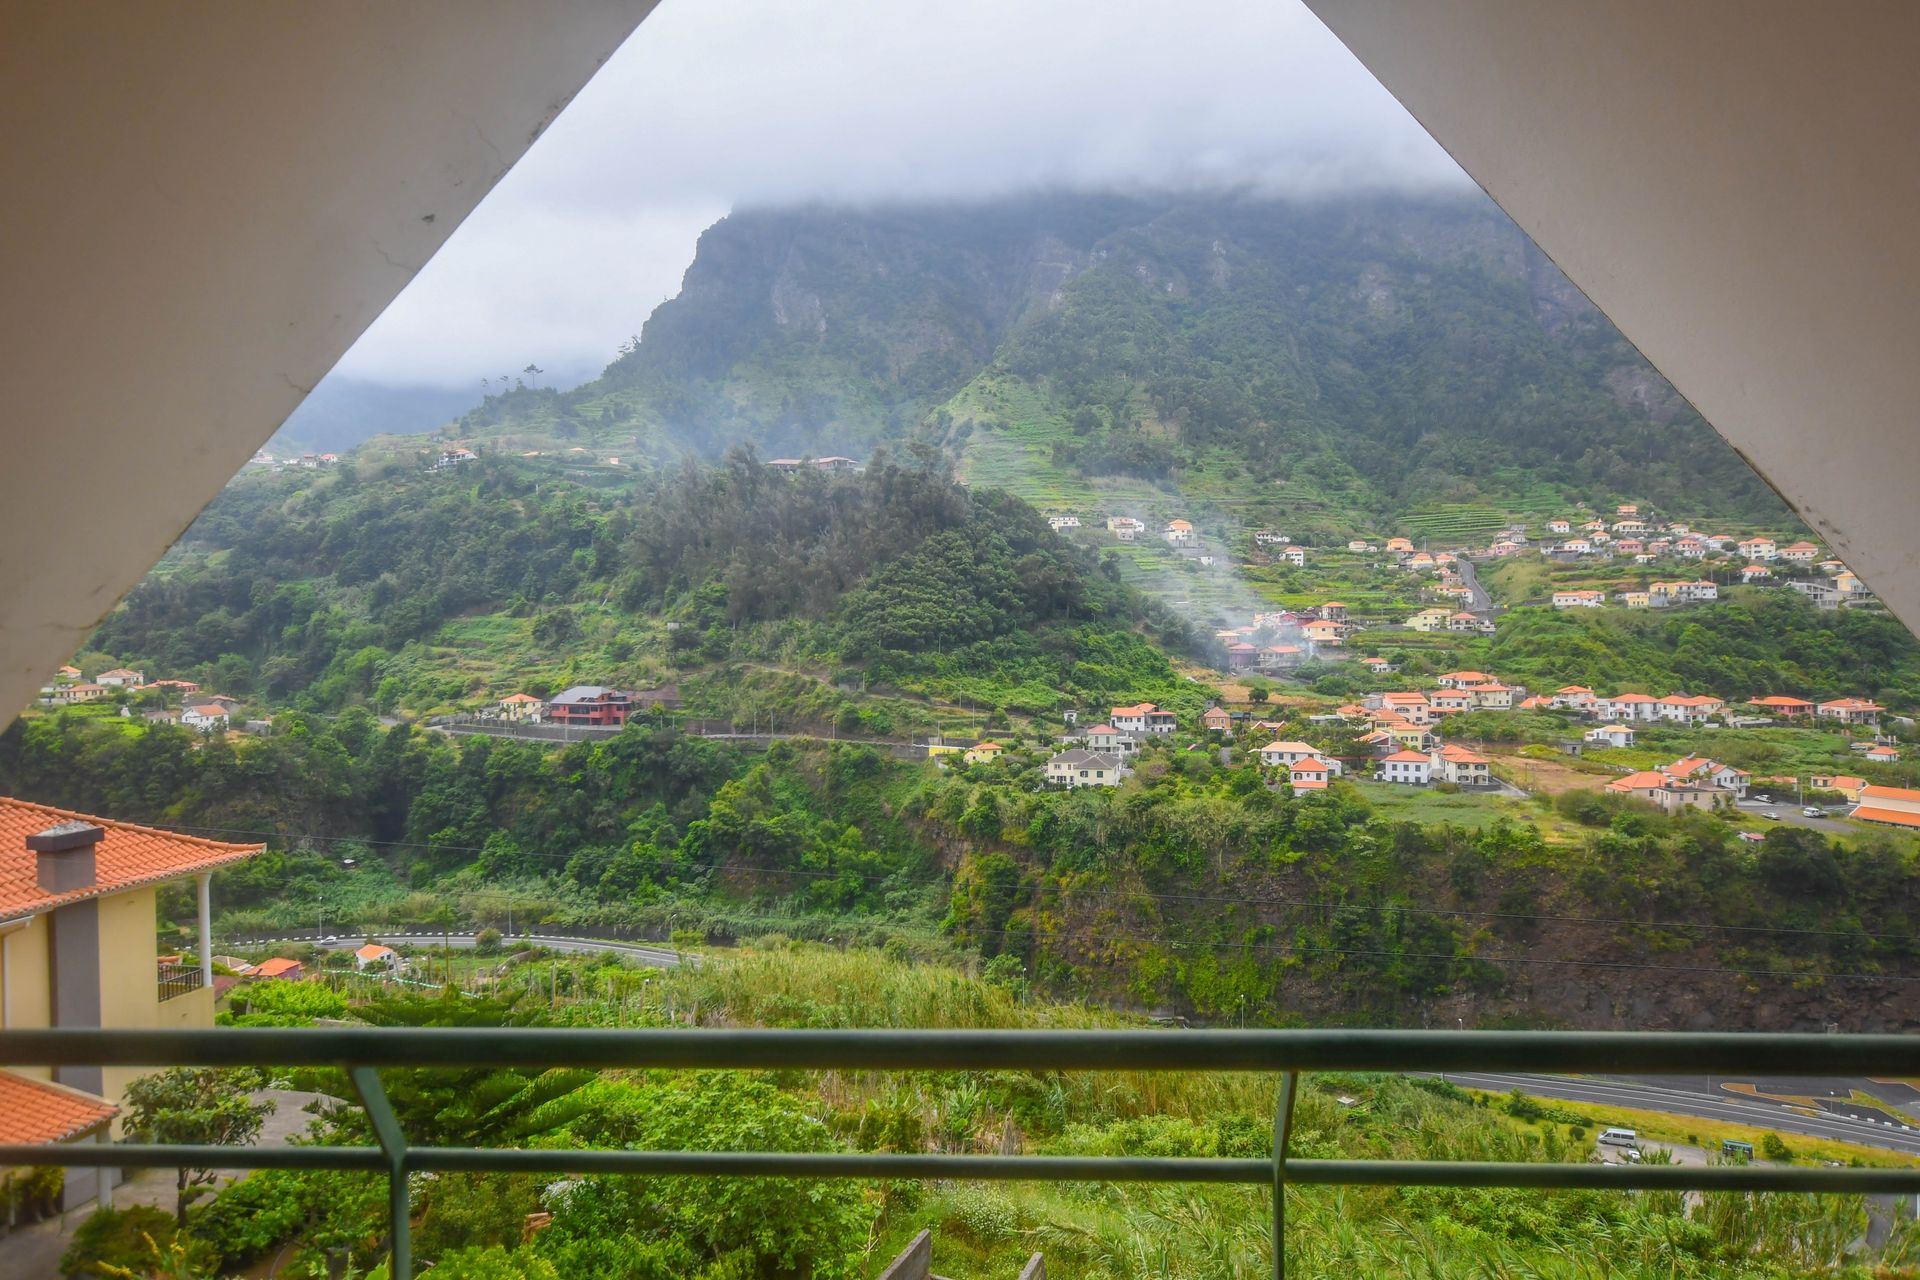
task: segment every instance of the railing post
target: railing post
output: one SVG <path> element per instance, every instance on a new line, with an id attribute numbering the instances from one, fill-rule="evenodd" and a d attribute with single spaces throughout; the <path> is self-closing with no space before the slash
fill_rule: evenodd
<path id="1" fill-rule="evenodd" d="M 1298 1072 L 1288 1071 L 1283 1076 L 1275 1113 L 1273 1151 L 1273 1212 L 1272 1235 L 1273 1273 L 1276 1280 L 1285 1280 L 1285 1203 L 1286 1165 L 1298 1078 Z"/>
<path id="2" fill-rule="evenodd" d="M 410 1232 L 410 1199 L 408 1185 L 408 1147 L 376 1070 L 368 1067 L 350 1067 L 349 1075 L 362 1102 L 382 1151 L 388 1159 L 390 1232 L 390 1255 L 389 1280 L 412 1280 L 412 1266 Z"/>

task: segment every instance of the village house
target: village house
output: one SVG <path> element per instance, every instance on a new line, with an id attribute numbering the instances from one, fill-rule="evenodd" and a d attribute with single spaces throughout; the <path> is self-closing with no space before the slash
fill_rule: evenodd
<path id="1" fill-rule="evenodd" d="M 257 856 L 265 846 L 221 843 L 0 797 L 0 1008 L 8 1031 L 56 1028 L 150 1030 L 211 1029 L 213 1022 L 210 879 L 214 870 Z M 147 1071 L 145 1067 L 67 1065 L 53 1068 L 35 1065 L 0 1071 L 0 1140 L 52 1141 L 83 1134 L 103 1142 L 128 1085 Z M 189 879 L 197 884 L 199 959 L 190 965 L 158 954 L 154 944 L 159 886 Z M 55 1098 L 76 1100 L 72 1133 L 29 1133 L 31 1117 L 16 1108 Z M 65 1205 L 74 1208 L 106 1187 L 92 1170 L 69 1169 L 65 1181 Z"/>
<path id="2" fill-rule="evenodd" d="M 1457 745 L 1449 744 L 1438 748 L 1431 755 L 1435 780 L 1465 787 L 1489 787 L 1495 784 L 1489 760 Z"/>
<path id="3" fill-rule="evenodd" d="M 59 685 L 47 691 L 43 696 L 43 700 L 54 705 L 83 704 L 107 698 L 111 692 L 106 686 L 84 681 L 70 684 Z"/>
<path id="4" fill-rule="evenodd" d="M 1164 539 L 1170 544 L 1176 546 L 1190 546 L 1196 541 L 1194 526 L 1184 519 L 1177 518 L 1168 522 L 1163 532 Z"/>
<path id="5" fill-rule="evenodd" d="M 1251 643 L 1237 642 L 1227 646 L 1227 654 L 1229 669 L 1242 670 L 1255 666 L 1259 657 L 1259 648 Z"/>
<path id="6" fill-rule="evenodd" d="M 1272 645 L 1262 648 L 1259 654 L 1256 665 L 1259 670 L 1266 671 L 1282 670 L 1299 665 L 1305 658 L 1305 651 L 1303 647 L 1295 645 Z"/>
<path id="7" fill-rule="evenodd" d="M 1492 633 L 1496 628 L 1491 621 L 1465 611 L 1457 611 L 1448 615 L 1446 622 L 1446 631 L 1460 633 L 1475 632 Z"/>
<path id="8" fill-rule="evenodd" d="M 1547 527 L 1550 533 L 1558 535 L 1566 535 L 1571 533 L 1572 527 L 1570 520 L 1562 518 L 1549 520 Z"/>
<path id="9" fill-rule="evenodd" d="M 1254 535 L 1254 542 L 1258 545 L 1284 545 L 1291 541 L 1290 537 L 1271 530 L 1258 530 Z"/>
<path id="10" fill-rule="evenodd" d="M 1618 598 L 1624 606 L 1631 609 L 1652 607 L 1653 598 L 1649 591 L 1629 591 L 1621 594 Z"/>
<path id="11" fill-rule="evenodd" d="M 1598 725 L 1587 730 L 1583 736 L 1585 742 L 1606 747 L 1632 747 L 1636 731 L 1631 727 L 1619 724 Z"/>
<path id="12" fill-rule="evenodd" d="M 619 727 L 625 724 L 632 710 L 632 694 L 604 686 L 580 685 L 571 687 L 553 696 L 547 703 L 546 718 L 554 724 L 579 727 Z"/>
<path id="13" fill-rule="evenodd" d="M 1698 560 L 1706 556 L 1708 549 L 1705 543 L 1697 537 L 1687 536 L 1676 539 L 1672 545 L 1673 552 L 1682 558 Z"/>
<path id="14" fill-rule="evenodd" d="M 1615 556 L 1638 556 L 1646 551 L 1646 546 L 1641 540 L 1630 538 L 1617 540 L 1612 546 L 1612 551 Z"/>
<path id="15" fill-rule="evenodd" d="M 1854 697 L 1846 697 L 1819 703 L 1816 709 L 1816 716 L 1822 720 L 1830 720 L 1847 725 L 1875 725 L 1884 707 L 1865 699 Z"/>
<path id="16" fill-rule="evenodd" d="M 1289 546 L 1282 554 L 1282 558 L 1295 567 L 1304 567 L 1306 562 L 1306 553 L 1304 549 L 1298 546 Z"/>
<path id="17" fill-rule="evenodd" d="M 1301 631 L 1309 642 L 1318 647 L 1340 647 L 1344 645 L 1347 628 L 1341 623 L 1325 619 L 1316 619 L 1303 624 Z"/>
<path id="18" fill-rule="evenodd" d="M 1048 523 L 1051 528 L 1057 530 L 1081 527 L 1081 521 L 1077 516 L 1069 515 L 1057 515 L 1048 517 Z"/>
<path id="19" fill-rule="evenodd" d="M 1298 761 L 1289 768 L 1289 784 L 1295 792 L 1324 790 L 1328 787 L 1332 771 L 1329 762 L 1316 758 Z"/>
<path id="20" fill-rule="evenodd" d="M 63 664 L 58 669 L 56 675 L 57 680 L 64 683 L 73 683 L 82 679 L 82 672 L 80 668 L 67 664 Z"/>
<path id="21" fill-rule="evenodd" d="M 1780 558 L 1792 562 L 1810 564 L 1816 561 L 1820 555 L 1820 549 L 1816 544 L 1802 540 L 1779 550 Z"/>
<path id="22" fill-rule="evenodd" d="M 1557 554 L 1570 556 L 1592 554 L 1593 544 L 1590 537 L 1571 538 L 1560 543 L 1555 550 Z"/>
<path id="23" fill-rule="evenodd" d="M 1422 724 L 1430 723 L 1432 707 L 1427 695 L 1417 691 L 1397 691 L 1380 694 L 1379 706 L 1396 712 L 1411 723 Z"/>
<path id="24" fill-rule="evenodd" d="M 1605 720 L 1633 722 L 1653 722 L 1659 718 L 1658 699 L 1645 694 L 1635 693 L 1626 693 L 1607 698 L 1596 699 L 1594 710 L 1596 715 Z"/>
<path id="25" fill-rule="evenodd" d="M 1216 703 L 1210 705 L 1202 712 L 1201 723 L 1203 730 L 1210 732 L 1230 733 L 1232 728 L 1232 718 L 1230 713 Z"/>
<path id="26" fill-rule="evenodd" d="M 1375 772 L 1375 780 L 1398 784 L 1424 786 L 1430 783 L 1433 761 L 1429 756 L 1419 751 L 1402 749 L 1380 759 Z"/>
<path id="27" fill-rule="evenodd" d="M 1554 609 L 1564 609 L 1580 607 L 1597 608 L 1605 605 L 1605 593 L 1599 590 L 1581 589 L 1579 590 L 1556 590 L 1552 593 L 1551 602 Z"/>
<path id="28" fill-rule="evenodd" d="M 304 981 L 305 975 L 303 962 L 289 958 L 277 957 L 263 961 L 247 976 L 254 980 Z"/>
<path id="29" fill-rule="evenodd" d="M 1082 749 L 1071 749 L 1050 757 L 1045 768 L 1046 781 L 1064 786 L 1068 789 L 1090 786 L 1118 786 L 1127 772 L 1119 757 Z"/>
<path id="30" fill-rule="evenodd" d="M 1778 558 L 1777 547 L 1773 540 L 1761 536 L 1742 540 L 1735 547 L 1741 556 L 1751 561 L 1770 561 Z"/>
<path id="31" fill-rule="evenodd" d="M 1863 753 L 1865 759 L 1873 763 L 1886 764 L 1897 763 L 1901 758 L 1901 752 L 1896 748 L 1889 745 L 1882 744 L 1873 746 Z"/>
<path id="32" fill-rule="evenodd" d="M 1920 790 L 1898 787 L 1863 784 L 1857 793 L 1856 806 L 1848 816 L 1863 821 L 1912 829 L 1920 828 Z"/>
<path id="33" fill-rule="evenodd" d="M 1269 767 L 1289 767 L 1303 760 L 1319 759 L 1323 756 L 1319 749 L 1307 743 L 1294 740 L 1282 740 L 1266 744 L 1259 751 L 1261 765 Z"/>
<path id="34" fill-rule="evenodd" d="M 1374 551 L 1379 548 L 1362 539 L 1352 539 L 1346 545 L 1346 550 L 1357 553 Z"/>
<path id="35" fill-rule="evenodd" d="M 183 707 L 179 719 L 183 726 L 202 732 L 215 732 L 224 730 L 229 722 L 229 715 L 226 709 L 215 703 L 204 703 Z"/>
<path id="36" fill-rule="evenodd" d="M 1433 712 L 1437 715 L 1447 715 L 1460 714 L 1472 710 L 1475 700 L 1473 694 L 1463 689 L 1446 689 L 1435 693 L 1429 698 Z"/>
<path id="37" fill-rule="evenodd" d="M 1682 694 L 1663 697 L 1656 703 L 1656 715 L 1658 719 L 1689 725 L 1702 723 L 1725 709 L 1725 701 L 1710 695 L 1699 695 L 1691 696 Z"/>
<path id="38" fill-rule="evenodd" d="M 1432 572 L 1436 567 L 1437 563 L 1432 555 L 1426 552 L 1415 552 L 1405 557 L 1401 562 L 1402 568 L 1410 571 L 1421 572 Z"/>
<path id="39" fill-rule="evenodd" d="M 1639 508 L 1637 504 L 1621 504 L 1616 507 L 1616 515 L 1622 517 L 1637 517 L 1639 513 Z"/>
<path id="40" fill-rule="evenodd" d="M 463 447 L 456 447 L 441 452 L 430 470 L 442 470 L 457 467 L 477 460 L 477 455 L 470 449 Z"/>
<path id="41" fill-rule="evenodd" d="M 517 692 L 501 699 L 495 706 L 495 712 L 501 719 L 513 722 L 538 723 L 546 704 L 542 699 L 523 692 Z"/>
<path id="42" fill-rule="evenodd" d="M 1144 522 L 1134 517 L 1126 516 L 1114 516 L 1108 518 L 1106 522 L 1107 527 L 1119 540 L 1131 542 L 1146 531 Z"/>
<path id="43" fill-rule="evenodd" d="M 1450 616 L 1450 610 L 1435 607 L 1421 610 L 1407 619 L 1405 625 L 1413 631 L 1427 633 L 1437 632 L 1446 630 Z"/>
<path id="44" fill-rule="evenodd" d="M 1750 700 L 1747 704 L 1767 714 L 1789 719 L 1811 716 L 1815 708 L 1813 703 L 1806 700 L 1776 695 L 1771 695 Z"/>
<path id="45" fill-rule="evenodd" d="M 1863 789 L 1868 785 L 1865 779 L 1849 775 L 1826 775 L 1812 774 L 1808 780 L 1808 787 L 1813 790 L 1839 792 L 1850 801 L 1856 803 L 1860 800 Z"/>
<path id="46" fill-rule="evenodd" d="M 1496 678 L 1488 673 L 1470 670 L 1443 673 L 1436 677 L 1438 684 L 1444 689 L 1459 689 L 1472 685 L 1489 683 Z"/>
<path id="47" fill-rule="evenodd" d="M 1767 580 L 1773 577 L 1772 570 L 1763 564 L 1755 563 L 1748 563 L 1741 571 L 1741 578 L 1743 583 L 1748 584 Z"/>
<path id="48" fill-rule="evenodd" d="M 1460 691 L 1472 695 L 1472 710 L 1512 710 L 1514 691 L 1512 687 L 1498 682 L 1488 682 L 1465 687 Z"/>
<path id="49" fill-rule="evenodd" d="M 993 763 L 1001 758 L 1004 748 L 1001 743 L 990 741 L 981 741 L 966 750 L 962 757 L 964 764 L 980 764 Z"/>
<path id="50" fill-rule="evenodd" d="M 1716 601 L 1718 597 L 1718 585 L 1712 581 L 1703 579 L 1694 581 L 1681 581 L 1674 584 L 1677 599 L 1682 602 L 1691 603 Z"/>
<path id="51" fill-rule="evenodd" d="M 1123 757 L 1138 750 L 1138 739 L 1110 724 L 1101 724 L 1090 728 L 1085 735 L 1087 746 L 1096 753 Z"/>
<path id="52" fill-rule="evenodd" d="M 1658 770 L 1677 782 L 1707 782 L 1738 797 L 1743 797 L 1751 781 L 1751 773 L 1727 764 L 1696 756 L 1688 756 Z"/>
<path id="53" fill-rule="evenodd" d="M 1585 686 L 1564 686 L 1551 694 L 1551 701 L 1554 706 L 1584 713 L 1593 711 L 1597 700 L 1593 691 Z"/>
<path id="54" fill-rule="evenodd" d="M 124 668 L 117 668 L 101 672 L 93 681 L 101 686 L 116 687 L 140 686 L 146 682 L 142 672 Z"/>
<path id="55" fill-rule="evenodd" d="M 404 970 L 404 962 L 397 952 L 382 944 L 369 942 L 354 951 L 354 967 L 357 972 L 365 972 L 371 969 L 387 972 L 398 972 Z"/>
<path id="56" fill-rule="evenodd" d="M 1516 554 L 1524 548 L 1523 543 L 1510 539 L 1501 539 L 1491 543 L 1488 549 L 1489 553 L 1495 556 L 1505 557 Z"/>
<path id="57" fill-rule="evenodd" d="M 1400 535 L 1386 540 L 1384 547 L 1387 552 L 1410 554 L 1415 550 L 1414 542 L 1407 538 Z"/>
<path id="58" fill-rule="evenodd" d="M 1362 659 L 1361 663 L 1371 674 L 1380 675 L 1395 673 L 1399 668 L 1385 658 L 1378 656 L 1370 656 Z"/>
<path id="59" fill-rule="evenodd" d="M 1730 802 L 1731 794 L 1707 782 L 1678 781 L 1661 772 L 1648 770 L 1633 773 L 1606 783 L 1605 789 L 1608 793 L 1627 796 L 1654 804 L 1665 812 L 1673 814 L 1684 808 L 1714 809 Z"/>

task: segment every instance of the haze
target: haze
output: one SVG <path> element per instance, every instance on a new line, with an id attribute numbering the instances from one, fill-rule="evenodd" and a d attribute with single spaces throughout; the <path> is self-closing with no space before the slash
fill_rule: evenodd
<path id="1" fill-rule="evenodd" d="M 960 0 L 940 6 L 864 0 L 666 0 L 341 363 L 334 376 L 394 385 L 479 386 L 533 362 L 558 386 L 590 378 L 679 284 L 702 230 L 737 205 L 970 199 L 1035 188 L 1242 188 L 1306 196 L 1359 189 L 1465 187 L 1466 176 L 1312 15 L 1290 0 L 1202 0 L 1176 7 L 1131 0 Z"/>

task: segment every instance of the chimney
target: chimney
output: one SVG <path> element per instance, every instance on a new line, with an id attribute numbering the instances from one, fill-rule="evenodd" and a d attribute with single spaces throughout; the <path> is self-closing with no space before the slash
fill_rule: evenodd
<path id="1" fill-rule="evenodd" d="M 76 820 L 62 823 L 26 838 L 26 846 L 37 855 L 37 875 L 39 887 L 47 893 L 65 893 L 92 887 L 96 882 L 96 846 L 105 836 L 104 828 Z"/>

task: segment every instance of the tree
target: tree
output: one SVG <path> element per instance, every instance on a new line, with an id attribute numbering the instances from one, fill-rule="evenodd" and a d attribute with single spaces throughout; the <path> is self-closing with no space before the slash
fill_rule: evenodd
<path id="1" fill-rule="evenodd" d="M 127 1088 L 128 1132 L 143 1143 L 239 1146 L 247 1144 L 259 1133 L 265 1117 L 276 1108 L 272 1100 L 252 1101 L 246 1093 L 262 1084 L 259 1074 L 251 1069 L 172 1068 L 139 1078 Z M 216 1170 L 181 1167 L 177 1172 L 176 1220 L 184 1228 L 188 1208 L 201 1186 L 214 1180 Z"/>

